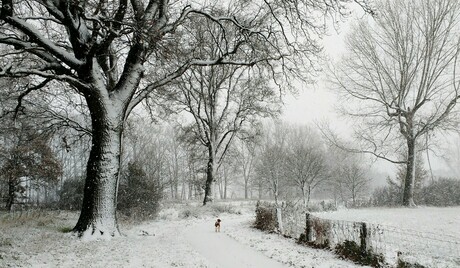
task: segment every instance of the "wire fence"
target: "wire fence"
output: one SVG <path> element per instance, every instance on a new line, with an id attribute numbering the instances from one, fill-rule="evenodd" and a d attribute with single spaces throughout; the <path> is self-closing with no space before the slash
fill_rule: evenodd
<path id="1" fill-rule="evenodd" d="M 388 264 L 395 265 L 401 261 L 413 264 L 423 265 L 424 267 L 449 268 L 460 267 L 460 238 L 438 232 L 424 232 L 396 227 L 369 223 L 334 220 L 322 219 L 308 213 L 302 212 L 302 210 L 289 207 L 283 207 L 277 211 L 280 230 L 283 234 L 291 237 L 298 238 L 304 233 L 307 241 L 318 245 L 325 244 L 332 248 L 347 241 L 352 241 L 358 245 L 364 250 L 371 250 L 373 253 L 382 255 Z"/>

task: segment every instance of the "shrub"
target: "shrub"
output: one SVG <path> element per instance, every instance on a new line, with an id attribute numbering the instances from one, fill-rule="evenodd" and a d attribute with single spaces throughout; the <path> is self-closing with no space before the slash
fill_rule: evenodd
<path id="1" fill-rule="evenodd" d="M 395 184 L 395 183 L 388 179 L 388 181 L 387 179 L 388 185 L 375 189 L 372 195 L 372 202 L 374 206 L 397 206 L 401 204 L 402 193 L 402 189 Z"/>
<path id="2" fill-rule="evenodd" d="M 316 247 L 325 248 L 329 247 L 329 238 L 331 230 L 331 226 L 329 222 L 318 218 L 314 218 L 311 222 L 312 224 L 312 228 L 315 235 L 315 240 L 313 243 Z"/>
<path id="3" fill-rule="evenodd" d="M 258 229 L 263 231 L 274 232 L 276 231 L 278 227 L 276 213 L 276 209 L 274 205 L 264 202 L 257 202 L 256 207 L 256 218 L 254 223 L 254 227 Z"/>
<path id="4" fill-rule="evenodd" d="M 384 259 L 383 255 L 373 253 L 371 249 L 364 251 L 362 251 L 361 247 L 354 241 L 347 240 L 340 244 L 335 247 L 335 252 L 339 255 L 354 262 L 362 265 L 366 265 L 374 267 L 384 267 Z"/>
<path id="5" fill-rule="evenodd" d="M 460 180 L 453 179 L 449 178 L 442 178 L 436 181 L 435 181 L 424 187 L 423 187 L 418 203 L 427 205 L 436 206 L 453 206 L 460 205 Z"/>
<path id="6" fill-rule="evenodd" d="M 122 174 L 119 188 L 117 209 L 127 216 L 136 219 L 150 219 L 156 217 L 159 207 L 159 202 L 161 199 L 161 190 L 157 181 L 148 178 L 147 174 L 144 171 L 139 163 L 135 162 L 130 162 L 128 165 L 127 171 Z"/>
<path id="7" fill-rule="evenodd" d="M 82 205 L 83 197 L 84 185 L 85 183 L 84 178 L 74 178 L 65 180 L 59 193 L 60 200 L 58 206 L 60 209 L 69 210 L 80 210 Z"/>
<path id="8" fill-rule="evenodd" d="M 288 202 L 283 202 L 281 207 L 282 213 L 281 212 L 283 227 L 283 235 L 287 237 L 298 237 L 304 230 L 304 226 L 299 226 L 299 222 L 304 222 L 306 210 L 303 205 L 298 204 L 293 202 L 287 201 Z"/>
<path id="9" fill-rule="evenodd" d="M 158 217 L 163 220 L 174 220 L 179 218 L 179 213 L 177 209 L 173 208 L 166 208 L 168 209 L 163 209 L 158 213 Z"/>
<path id="10" fill-rule="evenodd" d="M 334 211 L 338 210 L 337 209 L 335 202 L 331 201 L 324 201 L 324 200 L 318 203 L 310 203 L 308 207 L 308 211 L 313 212 L 333 211 Z"/>
<path id="11" fill-rule="evenodd" d="M 442 178 L 421 188 L 419 191 L 414 197 L 416 204 L 435 206 L 455 206 L 460 205 L 460 180 L 449 178 Z M 373 194 L 373 205 L 378 206 L 397 206 L 401 204 L 402 189 L 397 187 L 394 183 L 389 183 L 388 185 L 375 190 Z"/>

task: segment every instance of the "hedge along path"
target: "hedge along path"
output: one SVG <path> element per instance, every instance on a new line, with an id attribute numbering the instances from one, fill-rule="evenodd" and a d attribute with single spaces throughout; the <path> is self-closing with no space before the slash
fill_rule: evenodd
<path id="1" fill-rule="evenodd" d="M 197 252 L 209 261 L 213 266 L 211 267 L 227 268 L 242 267 L 240 268 L 253 267 L 275 268 L 288 267 L 264 255 L 260 252 L 246 245 L 241 244 L 226 234 L 226 228 L 237 224 L 240 220 L 236 219 L 228 220 L 222 219 L 221 233 L 216 233 L 215 230 L 214 223 L 215 219 L 210 219 L 205 221 L 201 221 L 193 225 L 186 227 L 184 238 L 186 242 L 190 244 Z"/>

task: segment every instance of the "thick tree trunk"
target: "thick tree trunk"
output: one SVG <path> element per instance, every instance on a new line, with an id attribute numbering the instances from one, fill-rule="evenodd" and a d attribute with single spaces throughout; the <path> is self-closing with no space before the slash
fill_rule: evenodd
<path id="1" fill-rule="evenodd" d="M 205 191 L 203 205 L 205 205 L 209 202 L 213 202 L 213 194 L 212 190 L 214 179 L 214 168 L 215 170 L 214 163 L 215 165 L 213 155 L 212 153 L 212 156 L 209 156 L 207 167 L 207 176 L 205 186 Z"/>
<path id="2" fill-rule="evenodd" d="M 244 183 L 245 199 L 248 199 L 249 197 L 249 193 L 251 192 L 251 197 L 252 199 L 252 191 L 248 188 L 250 188 L 251 170 L 252 166 L 252 160 L 249 160 L 249 163 L 245 164 L 243 164 L 243 171 Z"/>
<path id="3" fill-rule="evenodd" d="M 118 109 L 123 109 L 112 104 L 102 104 L 94 105 L 89 105 L 92 119 L 92 146 L 87 166 L 87 170 L 82 209 L 79 219 L 73 231 L 81 237 L 89 237 L 96 238 L 101 237 L 108 238 L 120 235 L 117 223 L 116 212 L 118 183 L 120 166 L 121 144 L 123 125 L 122 112 L 118 113 Z M 113 110 L 115 106 L 117 110 Z"/>
<path id="4" fill-rule="evenodd" d="M 216 166 L 215 159 L 215 155 L 214 146 L 215 142 L 211 141 L 208 145 L 208 155 L 207 174 L 205 186 L 205 191 L 204 196 L 203 205 L 205 205 L 209 202 L 213 202 L 213 184 L 215 180 L 215 164 Z M 213 134 L 210 134 L 211 137 L 213 137 Z"/>
<path id="5" fill-rule="evenodd" d="M 415 139 L 409 139 L 407 140 L 408 152 L 406 168 L 406 175 L 404 185 L 402 204 L 404 206 L 411 207 L 415 206 L 414 199 L 414 184 L 415 162 Z"/>
<path id="6" fill-rule="evenodd" d="M 279 207 L 278 198 L 278 188 L 276 188 L 274 192 L 273 191 L 275 203 L 276 207 Z"/>
<path id="7" fill-rule="evenodd" d="M 304 208 L 307 208 L 308 206 L 307 198 L 305 188 L 305 186 L 302 186 L 301 189 L 304 206 Z"/>

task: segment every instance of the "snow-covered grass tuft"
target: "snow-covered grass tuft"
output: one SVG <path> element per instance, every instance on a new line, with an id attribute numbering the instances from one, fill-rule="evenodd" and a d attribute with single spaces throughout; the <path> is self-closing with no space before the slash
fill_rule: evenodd
<path id="1" fill-rule="evenodd" d="M 59 227 L 58 230 L 63 233 L 68 233 L 72 232 L 73 228 L 69 226 L 61 226 L 63 227 Z"/>
<path id="2" fill-rule="evenodd" d="M 179 212 L 177 209 L 173 208 L 166 208 L 168 209 L 161 210 L 158 215 L 158 218 L 162 220 L 174 220 L 179 218 Z"/>

